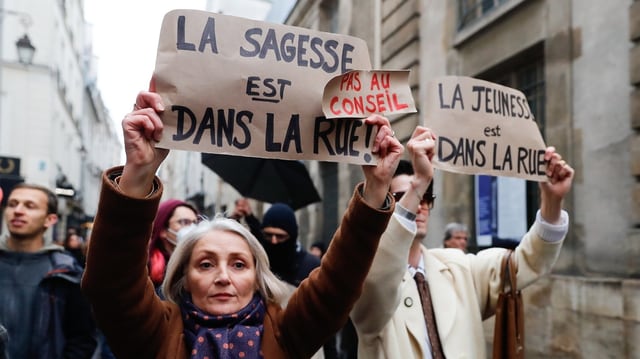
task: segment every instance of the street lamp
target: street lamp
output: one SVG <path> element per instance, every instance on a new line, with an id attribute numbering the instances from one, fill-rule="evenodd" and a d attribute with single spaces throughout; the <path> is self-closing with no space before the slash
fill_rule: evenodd
<path id="1" fill-rule="evenodd" d="M 29 68 L 33 61 L 35 52 L 35 48 L 26 34 L 28 29 L 32 23 L 32 19 L 29 13 L 4 8 L 5 0 L 0 0 L 0 153 L 4 153 L 8 151 L 8 147 L 7 143 L 10 143 L 10 131 L 6 130 L 8 121 L 4 121 L 2 101 L 3 103 L 4 92 L 3 73 L 7 62 L 4 57 L 3 50 L 4 26 L 5 19 L 11 16 L 17 16 L 24 28 L 24 36 L 16 42 L 18 61 L 25 65 L 25 69 Z"/>
<path id="2" fill-rule="evenodd" d="M 19 62 L 26 65 L 30 65 L 32 63 L 36 48 L 32 44 L 26 32 L 23 36 L 16 41 L 16 45 L 18 53 Z"/>

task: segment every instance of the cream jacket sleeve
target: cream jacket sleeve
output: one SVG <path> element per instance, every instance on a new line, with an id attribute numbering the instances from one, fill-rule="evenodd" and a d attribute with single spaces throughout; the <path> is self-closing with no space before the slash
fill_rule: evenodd
<path id="1" fill-rule="evenodd" d="M 388 226 L 381 239 L 380 245 L 374 258 L 372 266 L 365 281 L 363 291 L 359 299 L 356 303 L 351 313 L 351 318 L 358 330 L 359 335 L 377 335 L 385 326 L 393 316 L 401 300 L 401 291 L 402 279 L 407 267 L 409 250 L 415 235 L 415 229 L 411 230 L 400 223 L 395 213 L 391 218 Z"/>

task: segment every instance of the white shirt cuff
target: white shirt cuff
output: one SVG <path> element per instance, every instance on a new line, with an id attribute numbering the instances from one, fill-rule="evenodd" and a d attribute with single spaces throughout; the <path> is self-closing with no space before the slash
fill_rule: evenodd
<path id="1" fill-rule="evenodd" d="M 398 203 L 396 202 L 396 208 L 394 212 L 394 216 L 403 227 L 414 234 L 417 230 L 417 226 L 415 220 L 415 216 L 413 220 L 412 220 L 403 215 L 403 210 L 406 212 L 413 214 Z"/>
<path id="2" fill-rule="evenodd" d="M 541 216 L 540 210 L 538 210 L 536 216 L 536 220 L 534 224 L 534 230 L 536 234 L 546 242 L 558 242 L 563 240 L 568 233 L 569 221 L 569 216 L 567 212 L 563 210 L 561 212 L 560 224 L 552 224 L 545 221 Z"/>

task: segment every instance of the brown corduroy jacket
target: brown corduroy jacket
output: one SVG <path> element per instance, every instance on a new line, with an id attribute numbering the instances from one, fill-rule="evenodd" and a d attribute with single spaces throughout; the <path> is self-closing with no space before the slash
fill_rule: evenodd
<path id="1" fill-rule="evenodd" d="M 188 352 L 183 336 L 183 324 L 179 307 L 175 304 L 157 298 L 147 272 L 148 242 L 151 234 L 152 224 L 162 193 L 162 183 L 156 177 L 155 190 L 148 198 L 141 199 L 129 197 L 120 192 L 114 180 L 121 172 L 121 166 L 105 171 L 98 210 L 92 232 L 86 267 L 82 283 L 82 289 L 91 302 L 97 320 L 113 352 L 119 359 L 134 358 L 187 358 Z M 283 358 L 308 358 L 322 346 L 325 340 L 339 330 L 345 323 L 350 311 L 360 294 L 380 239 L 393 212 L 393 206 L 383 209 L 373 209 L 364 202 L 360 193 L 361 184 L 354 192 L 353 197 L 320 267 L 313 271 L 292 296 L 285 310 L 273 303 L 269 304 L 265 318 L 261 349 L 266 359 Z"/>

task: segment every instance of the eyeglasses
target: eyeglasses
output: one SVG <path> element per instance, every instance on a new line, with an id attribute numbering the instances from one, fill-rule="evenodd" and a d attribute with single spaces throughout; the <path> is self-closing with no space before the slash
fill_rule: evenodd
<path id="1" fill-rule="evenodd" d="M 185 218 L 181 218 L 174 221 L 176 223 L 184 227 L 192 225 L 196 225 L 203 219 L 199 218 L 194 220 Z"/>
<path id="2" fill-rule="evenodd" d="M 285 241 L 289 238 L 289 234 L 275 233 L 263 231 L 262 230 L 262 234 L 265 241 L 270 241 L 275 235 L 276 241 L 280 243 Z"/>
<path id="3" fill-rule="evenodd" d="M 436 196 L 434 194 L 426 192 L 423 196 L 420 202 L 421 206 L 426 204 L 428 209 L 431 210 L 434 208 L 435 204 L 435 200 Z M 401 192 L 393 192 L 392 195 L 394 198 L 396 202 L 398 201 L 404 196 L 405 192 Z"/>
<path id="4" fill-rule="evenodd" d="M 188 227 L 186 226 L 196 225 L 202 222 L 203 221 L 207 221 L 208 217 L 202 214 L 198 214 L 196 219 L 182 218 L 177 219 L 169 222 L 170 223 L 176 223 L 182 227 Z"/>

